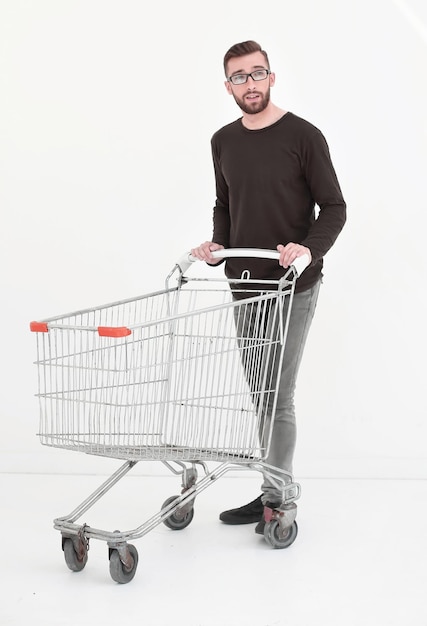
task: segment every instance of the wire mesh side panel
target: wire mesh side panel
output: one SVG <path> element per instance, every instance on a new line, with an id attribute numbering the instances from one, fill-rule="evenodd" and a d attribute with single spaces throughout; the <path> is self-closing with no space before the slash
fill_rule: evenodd
<path id="1" fill-rule="evenodd" d="M 189 457 L 222 459 L 227 457 L 263 459 L 266 455 L 269 442 L 270 415 L 274 409 L 277 380 L 277 368 L 271 366 L 279 361 L 282 349 L 281 338 L 278 324 L 277 307 L 273 306 L 278 297 L 272 294 L 268 297 L 261 296 L 250 302 L 243 300 L 231 306 L 194 314 L 177 320 L 174 336 L 170 391 L 170 407 L 165 424 L 165 443 L 186 450 Z"/>
<path id="2" fill-rule="evenodd" d="M 164 397 L 165 373 L 171 337 L 163 335 L 165 328 L 156 325 L 156 319 L 168 318 L 176 312 L 179 300 L 179 290 L 161 291 L 153 295 L 67 315 L 56 319 L 57 326 L 52 327 L 48 333 L 37 333 L 39 403 L 40 407 L 39 436 L 41 444 L 127 459 L 131 447 L 144 445 L 150 448 L 159 444 L 159 412 L 162 408 L 160 398 Z M 121 326 L 142 322 L 146 323 L 146 328 L 125 338 L 100 337 L 95 329 L 99 326 Z M 145 407 L 143 417 L 141 407 Z"/>
<path id="3" fill-rule="evenodd" d="M 211 294 L 198 290 L 182 290 L 179 295 L 163 294 L 147 299 L 146 305 L 150 311 L 139 311 L 144 321 L 126 338 L 99 337 L 97 333 L 83 328 L 53 328 L 47 333 L 39 333 L 40 433 L 42 443 L 116 458 L 165 460 L 184 459 L 264 458 L 267 453 L 269 421 L 266 417 L 273 411 L 276 391 L 276 369 L 270 365 L 278 361 L 281 351 L 279 324 L 271 322 L 277 317 L 276 296 L 270 295 L 232 303 L 229 289 L 222 293 L 223 302 L 218 306 L 218 293 Z M 120 324 L 129 324 L 122 314 Z"/>

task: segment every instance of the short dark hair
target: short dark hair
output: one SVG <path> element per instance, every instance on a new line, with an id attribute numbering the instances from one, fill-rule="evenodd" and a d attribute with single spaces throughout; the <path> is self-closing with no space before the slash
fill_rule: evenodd
<path id="1" fill-rule="evenodd" d="M 252 40 L 238 43 L 229 48 L 224 57 L 223 63 L 226 76 L 227 76 L 227 66 L 228 62 L 231 58 L 235 58 L 250 54 L 254 52 L 261 52 L 265 59 L 267 65 L 267 69 L 270 69 L 269 61 L 268 56 L 265 50 L 263 50 L 260 44 Z"/>

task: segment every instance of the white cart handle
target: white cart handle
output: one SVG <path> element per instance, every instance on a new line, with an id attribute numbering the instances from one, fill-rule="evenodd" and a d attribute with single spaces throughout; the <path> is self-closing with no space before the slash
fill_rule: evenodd
<path id="1" fill-rule="evenodd" d="M 212 257 L 221 259 L 234 257 L 243 258 L 260 258 L 276 260 L 280 258 L 279 252 L 275 250 L 270 250 L 251 248 L 231 248 L 227 249 L 223 249 L 212 252 Z M 310 263 L 309 255 L 305 254 L 303 256 L 297 257 L 291 265 L 299 277 Z M 180 268 L 182 273 L 185 273 L 192 263 L 197 261 L 198 259 L 187 252 L 183 256 L 178 262 Z"/>

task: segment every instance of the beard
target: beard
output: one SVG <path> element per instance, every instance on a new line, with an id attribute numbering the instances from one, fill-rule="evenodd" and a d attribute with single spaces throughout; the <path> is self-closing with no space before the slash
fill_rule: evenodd
<path id="1" fill-rule="evenodd" d="M 253 103 L 247 101 L 243 98 L 239 98 L 233 93 L 234 98 L 236 103 L 243 112 L 250 115 L 259 113 L 263 111 L 268 106 L 270 99 L 270 89 L 264 94 L 258 92 L 254 92 L 261 98 Z"/>

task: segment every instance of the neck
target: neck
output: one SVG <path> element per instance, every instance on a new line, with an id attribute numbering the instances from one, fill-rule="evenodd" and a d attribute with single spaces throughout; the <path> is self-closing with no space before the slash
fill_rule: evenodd
<path id="1" fill-rule="evenodd" d="M 254 130 L 264 128 L 273 124 L 286 114 L 286 111 L 278 107 L 270 102 L 264 110 L 255 114 L 251 114 L 243 113 L 242 122 L 247 129 Z"/>

